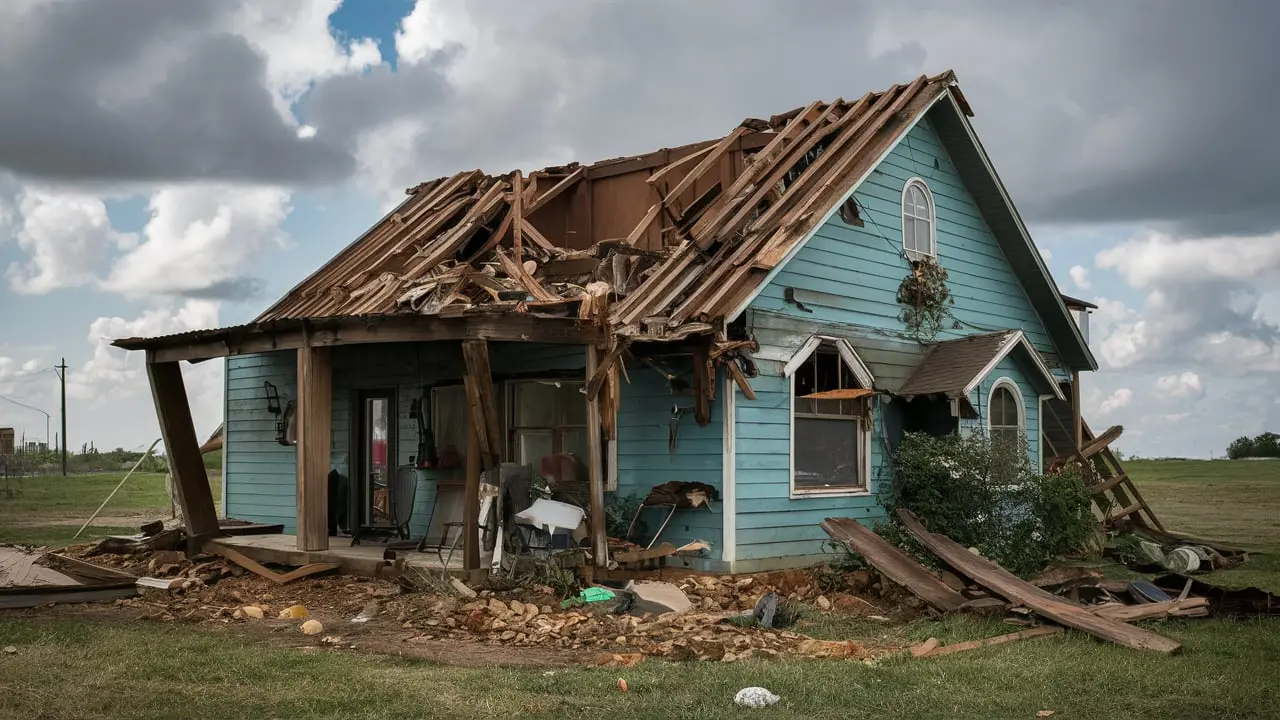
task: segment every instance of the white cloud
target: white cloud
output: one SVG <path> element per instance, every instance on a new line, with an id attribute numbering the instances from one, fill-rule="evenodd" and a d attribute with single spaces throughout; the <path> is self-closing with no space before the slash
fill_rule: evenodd
<path id="1" fill-rule="evenodd" d="M 462 46 L 474 53 L 483 50 L 480 29 L 472 19 L 470 12 L 463 3 L 452 0 L 417 0 L 412 10 L 402 20 L 395 36 L 395 47 L 399 62 L 406 64 L 421 62 L 437 52 L 452 46 Z"/>
<path id="2" fill-rule="evenodd" d="M 1069 269 L 1069 275 L 1076 286 L 1081 289 L 1087 290 L 1091 288 L 1091 284 L 1089 278 L 1089 273 L 1087 269 L 1080 265 L 1075 265 Z"/>
<path id="3" fill-rule="evenodd" d="M 1203 396 L 1205 391 L 1200 378 L 1195 372 L 1187 371 L 1178 374 L 1163 376 L 1157 379 L 1155 387 L 1158 392 L 1166 397 L 1179 398 L 1191 398 Z"/>
<path id="4" fill-rule="evenodd" d="M 1231 237 L 1196 239 L 1182 239 L 1158 232 L 1148 232 L 1136 238 L 1098 253 L 1096 260 L 1098 267 L 1117 270 L 1133 288 L 1148 289 L 1182 281 L 1195 282 L 1210 278 L 1235 281 L 1256 280 L 1280 273 L 1280 234 L 1257 237 Z"/>
<path id="5" fill-rule="evenodd" d="M 12 262 L 7 273 L 12 290 L 27 294 L 42 294 L 56 289 L 90 284 L 95 280 L 97 271 L 109 248 L 127 247 L 135 241 L 132 236 L 117 232 L 112 228 L 105 205 L 101 199 L 87 194 L 28 188 L 19 196 L 17 211 L 19 226 L 16 234 L 17 244 L 30 257 L 26 263 Z"/>
<path id="6" fill-rule="evenodd" d="M 267 246 L 284 244 L 285 236 L 279 227 L 290 211 L 288 192 L 277 188 L 252 188 L 221 186 L 183 186 L 160 189 L 150 199 L 151 217 L 144 230 L 145 240 L 115 261 L 104 288 L 130 296 L 153 294 L 186 294 L 225 297 L 234 289 L 227 284 L 245 281 L 243 274 L 254 257 Z"/>
<path id="7" fill-rule="evenodd" d="M 1053 253 L 1049 249 L 1045 247 L 1039 247 L 1038 250 L 1043 260 L 1047 264 L 1051 263 L 1053 257 Z"/>
<path id="8" fill-rule="evenodd" d="M 144 354 L 127 352 L 109 345 L 113 340 L 126 337 L 164 335 L 218 326 L 219 302 L 191 299 L 178 304 L 168 304 L 147 310 L 135 318 L 99 317 L 90 324 L 87 338 L 93 349 L 92 357 L 80 367 L 69 372 L 67 380 L 68 397 L 80 402 L 78 410 L 89 409 L 97 417 L 108 407 L 114 413 L 127 406 L 133 411 L 134 421 L 127 429 L 107 426 L 93 429 L 101 436 L 113 437 L 123 443 L 149 442 L 144 435 L 159 437 L 155 419 L 150 406 Z M 209 432 L 221 419 L 222 361 L 211 361 L 194 365 L 186 364 L 183 369 L 188 395 L 198 432 Z M 121 433 L 127 433 L 128 437 L 121 440 Z"/>
<path id="9" fill-rule="evenodd" d="M 1101 414 L 1108 414 L 1125 407 L 1129 406 L 1133 398 L 1133 392 L 1127 388 L 1120 388 L 1115 391 L 1105 400 L 1101 404 L 1099 408 Z"/>

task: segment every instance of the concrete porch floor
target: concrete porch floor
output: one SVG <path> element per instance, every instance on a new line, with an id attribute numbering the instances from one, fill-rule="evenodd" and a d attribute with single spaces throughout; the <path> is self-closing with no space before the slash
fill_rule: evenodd
<path id="1" fill-rule="evenodd" d="M 352 546 L 350 537 L 329 537 L 329 549 L 322 551 L 305 551 L 297 549 L 296 535 L 278 533 L 221 537 L 213 542 L 232 548 L 259 562 L 293 566 L 301 566 L 310 563 L 334 563 L 339 565 L 342 572 L 363 575 L 379 575 L 378 569 L 386 564 L 382 558 L 386 547 L 379 538 L 364 540 L 358 545 Z M 436 571 L 444 569 L 441 559 L 433 550 L 422 552 L 396 549 L 397 560 L 403 559 L 408 567 Z M 454 550 L 448 566 L 450 571 L 461 571 L 463 567 L 462 547 Z M 449 548 L 443 548 L 441 555 L 449 557 Z"/>

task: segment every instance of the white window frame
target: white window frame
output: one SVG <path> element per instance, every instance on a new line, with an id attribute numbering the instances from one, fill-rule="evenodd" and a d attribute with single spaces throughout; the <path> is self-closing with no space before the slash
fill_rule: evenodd
<path id="1" fill-rule="evenodd" d="M 912 177 L 904 183 L 900 200 L 900 216 L 902 228 L 902 240 L 904 252 L 909 260 L 918 260 L 926 257 L 937 258 L 937 221 L 936 204 L 931 191 L 924 179 L 917 177 Z M 907 197 L 909 190 L 913 187 L 919 188 L 924 195 L 928 205 L 929 239 L 929 251 L 907 248 L 906 241 Z M 911 217 L 915 219 L 914 213 Z"/>
<path id="2" fill-rule="evenodd" d="M 874 377 L 846 339 L 825 335 L 814 335 L 809 338 L 785 365 L 784 372 L 789 384 L 788 401 L 789 435 L 789 467 L 788 472 L 789 496 L 791 500 L 819 498 L 868 496 L 872 495 L 871 478 L 871 439 L 875 408 L 874 403 L 869 400 L 867 421 L 860 420 L 853 421 L 857 428 L 861 466 L 859 470 L 863 484 L 858 487 L 831 489 L 815 489 L 797 488 L 795 482 L 796 465 L 795 460 L 796 437 L 795 426 L 795 372 L 825 343 L 833 344 L 859 384 L 868 389 L 874 389 Z"/>
<path id="3" fill-rule="evenodd" d="M 997 389 L 1002 388 L 1008 389 L 1014 397 L 1019 414 L 1017 427 L 1021 435 L 1025 437 L 1026 431 L 1026 413 L 1025 400 L 1017 383 L 1009 377 L 1003 376 L 993 382 L 987 394 L 986 410 L 984 419 L 988 437 L 991 437 L 991 409 L 993 405 L 993 398 Z M 998 427 L 1009 427 L 1007 424 Z"/>

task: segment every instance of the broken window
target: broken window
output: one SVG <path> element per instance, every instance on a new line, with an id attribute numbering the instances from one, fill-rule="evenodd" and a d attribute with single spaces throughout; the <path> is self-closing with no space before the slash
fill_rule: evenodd
<path id="1" fill-rule="evenodd" d="M 793 493 L 847 492 L 867 489 L 870 426 L 870 389 L 861 387 L 853 371 L 833 341 L 823 341 L 793 373 Z"/>
<path id="2" fill-rule="evenodd" d="M 990 396 L 988 411 L 988 423 L 989 435 L 994 442 L 1003 443 L 1017 443 L 1023 434 L 1023 413 L 1017 387 L 1010 379 L 1000 379 L 995 385 Z"/>
<path id="3" fill-rule="evenodd" d="M 911 179 L 904 187 L 902 199 L 902 221 L 904 249 L 909 260 L 916 260 L 926 256 L 936 257 L 935 222 L 934 206 L 931 194 L 923 180 Z"/>

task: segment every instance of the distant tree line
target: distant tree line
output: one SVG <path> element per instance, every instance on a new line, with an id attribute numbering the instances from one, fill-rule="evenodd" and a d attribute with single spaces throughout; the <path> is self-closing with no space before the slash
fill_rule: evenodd
<path id="1" fill-rule="evenodd" d="M 1265 432 L 1252 438 L 1242 436 L 1233 441 L 1227 448 L 1227 455 L 1229 459 L 1257 458 L 1280 458 L 1280 436 L 1275 433 Z"/>

